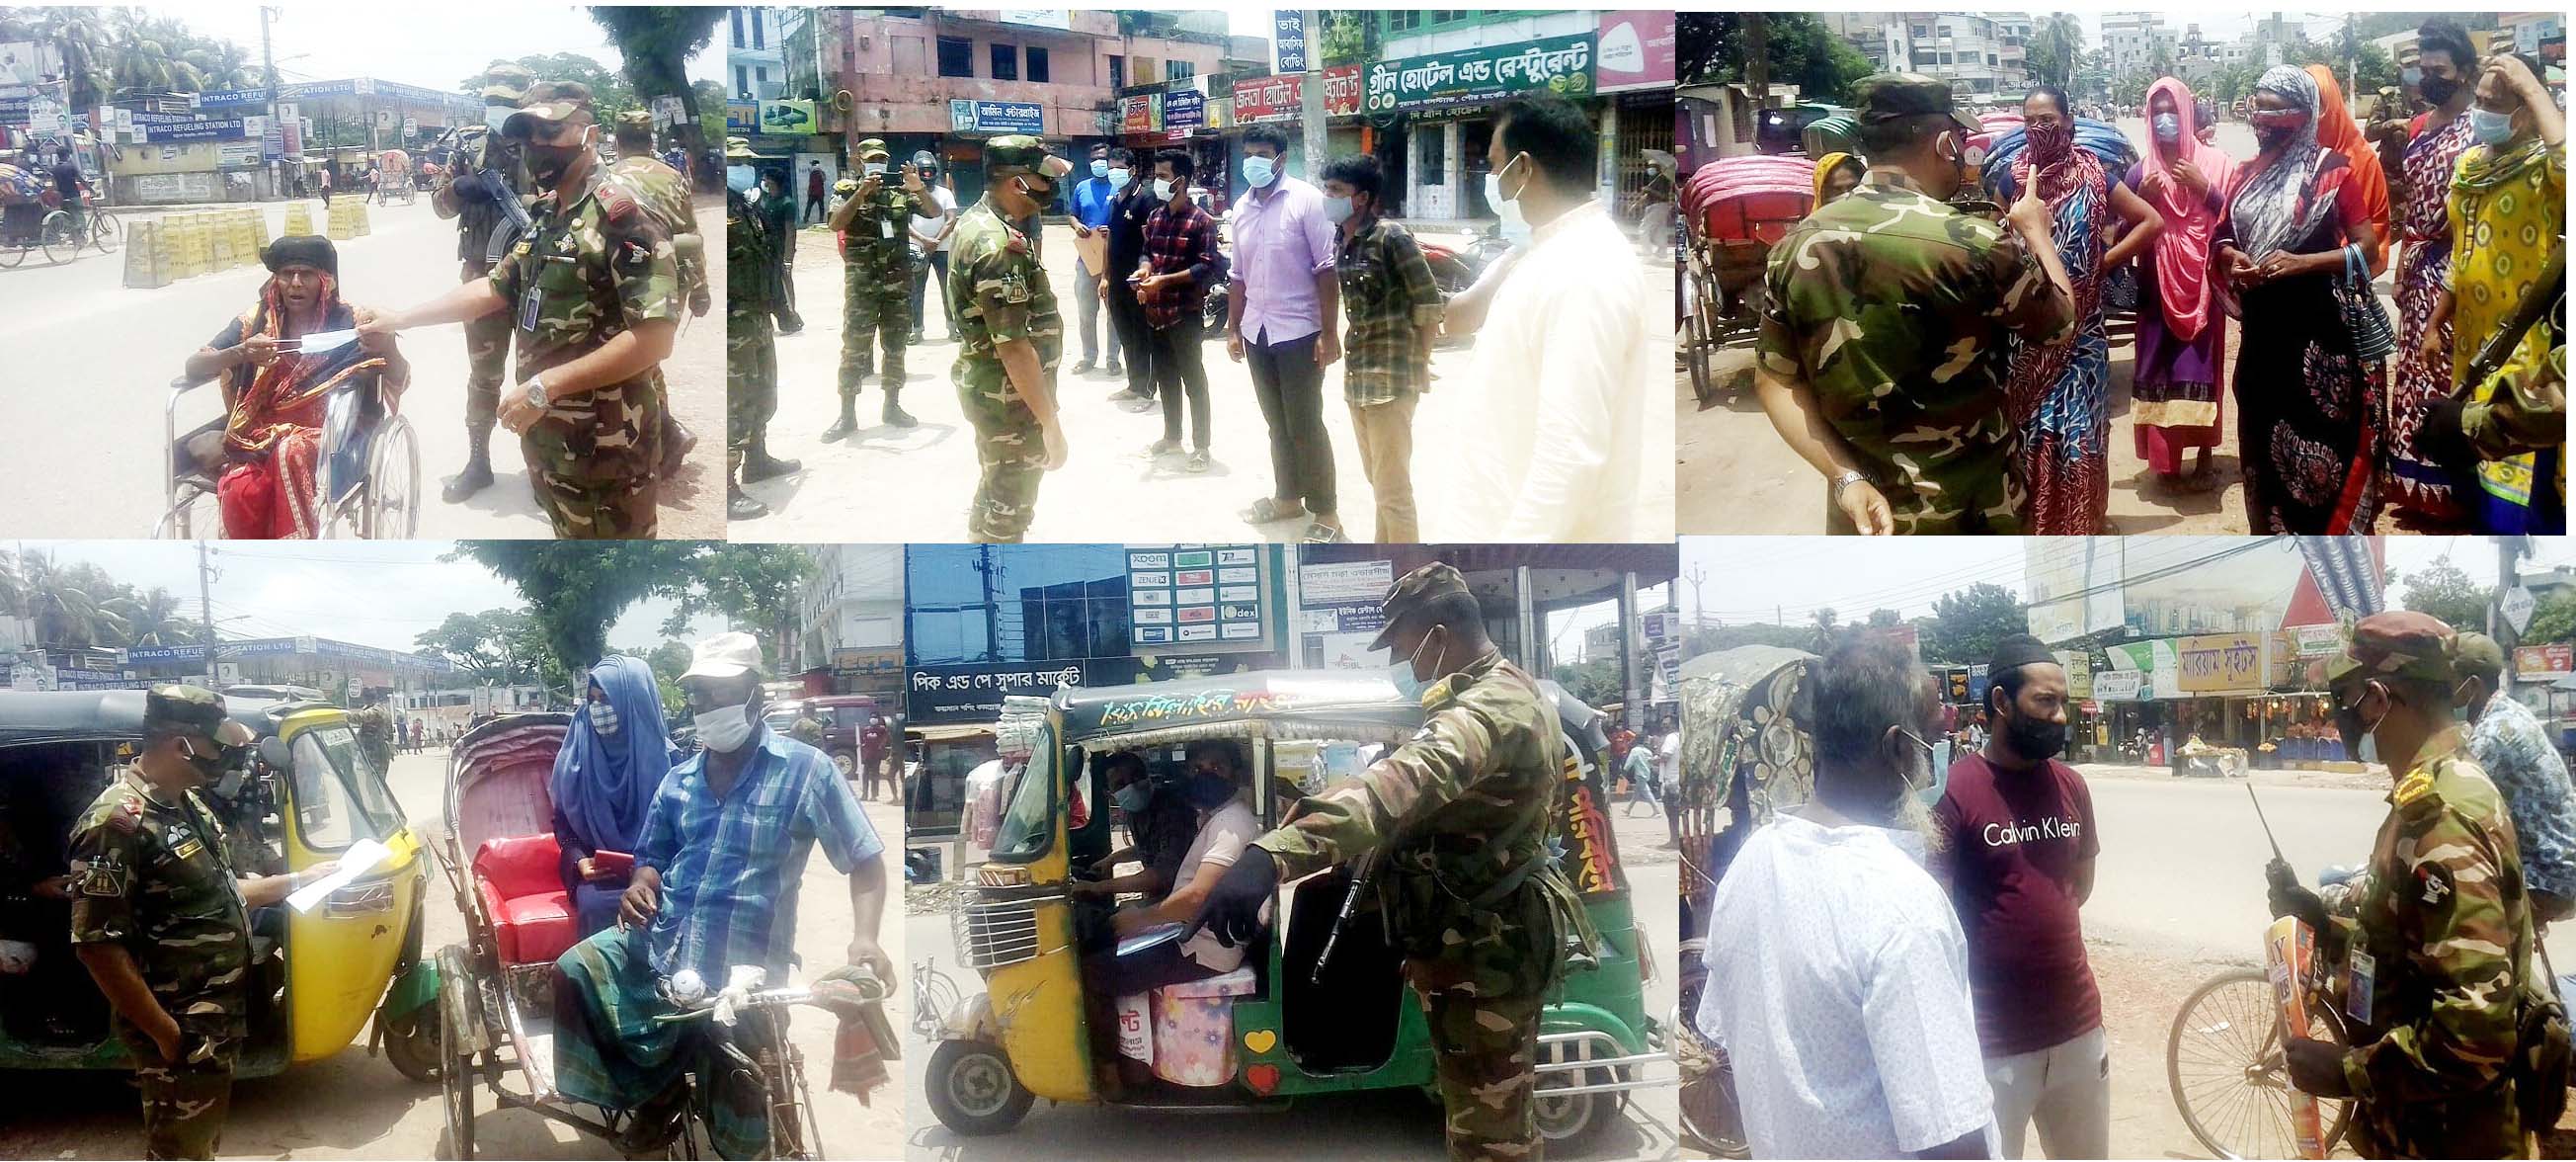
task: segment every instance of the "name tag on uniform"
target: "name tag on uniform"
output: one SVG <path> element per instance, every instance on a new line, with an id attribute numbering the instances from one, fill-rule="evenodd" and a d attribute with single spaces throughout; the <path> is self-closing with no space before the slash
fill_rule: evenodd
<path id="1" fill-rule="evenodd" d="M 2364 1025 L 2371 1025 L 2375 984 L 2375 958 L 2366 951 L 2354 949 L 2349 952 L 2349 967 L 2346 985 L 2346 1011 L 2353 1020 Z"/>
<path id="2" fill-rule="evenodd" d="M 518 325 L 520 330 L 532 332 L 536 329 L 542 298 L 537 287 L 532 284 L 524 291 L 520 308 Z"/>
<path id="3" fill-rule="evenodd" d="M 897 235 L 891 218 L 880 220 L 881 238 L 892 239 Z"/>
<path id="4" fill-rule="evenodd" d="M 183 861 L 192 858 L 203 851 L 203 846 L 200 840 L 191 839 L 172 850 L 173 858 Z"/>

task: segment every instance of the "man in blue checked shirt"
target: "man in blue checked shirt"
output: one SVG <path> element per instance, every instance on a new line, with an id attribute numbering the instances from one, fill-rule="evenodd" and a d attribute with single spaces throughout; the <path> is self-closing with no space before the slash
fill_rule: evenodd
<path id="1" fill-rule="evenodd" d="M 710 1048 L 697 1022 L 660 1024 L 652 1018 L 671 1009 L 660 993 L 665 982 L 693 973 L 709 992 L 723 988 L 734 966 L 761 966 L 766 988 L 789 984 L 798 890 L 810 853 L 818 844 L 835 868 L 848 876 L 854 923 L 847 958 L 890 984 L 894 966 L 877 941 L 886 885 L 882 843 L 846 782 L 820 750 L 770 731 L 762 721 L 761 648 L 748 633 L 723 633 L 698 644 L 681 683 L 705 750 L 672 770 L 652 802 L 618 925 L 573 947 L 558 960 L 556 1064 L 558 1090 L 574 1100 L 637 1113 L 623 1143 L 630 1153 L 659 1151 L 676 1127 L 683 1071 Z M 709 1130 L 718 1154 L 727 1158 L 755 1157 L 770 1147 L 766 1097 L 745 1071 L 706 1067 L 699 1076 L 719 1078 Z M 733 1031 L 744 1051 L 784 1038 L 785 1009 L 753 1009 Z"/>

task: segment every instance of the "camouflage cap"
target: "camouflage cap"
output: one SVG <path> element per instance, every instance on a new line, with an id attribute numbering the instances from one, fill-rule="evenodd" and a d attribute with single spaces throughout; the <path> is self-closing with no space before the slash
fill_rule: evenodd
<path id="1" fill-rule="evenodd" d="M 225 746 L 243 746 L 253 741 L 251 731 L 227 717 L 223 696 L 200 686 L 185 684 L 168 684 L 151 688 L 146 694 L 145 723 L 147 730 L 176 728 L 209 738 Z"/>
<path id="2" fill-rule="evenodd" d="M 1381 604 L 1382 629 L 1369 648 L 1373 650 L 1388 648 L 1400 623 L 1434 599 L 1451 595 L 1468 595 L 1470 591 L 1461 574 L 1453 567 L 1443 562 L 1434 562 L 1417 568 L 1396 579 Z"/>
<path id="3" fill-rule="evenodd" d="M 484 75 L 485 84 L 480 95 L 488 101 L 496 99 L 508 101 L 512 105 L 520 104 L 525 98 L 527 87 L 535 81 L 534 74 L 524 66 L 504 60 L 497 60 L 488 65 Z"/>
<path id="4" fill-rule="evenodd" d="M 2505 650 L 2497 640 L 2483 633 L 2470 632 L 2457 635 L 2452 652 L 2452 667 L 2460 678 L 2475 676 L 2486 681 L 2491 688 L 2506 668 L 2507 658 Z"/>
<path id="5" fill-rule="evenodd" d="M 882 139 L 872 137 L 858 141 L 852 155 L 862 160 L 870 158 L 885 158 L 890 156 L 888 148 Z"/>
<path id="6" fill-rule="evenodd" d="M 1864 125 L 1893 119 L 1933 115 L 1944 115 L 1969 133 L 1983 133 L 1982 124 L 1957 109 L 1953 92 L 1947 82 L 1925 75 L 1909 73 L 1881 73 L 1864 78 L 1854 86 L 1855 120 Z"/>
<path id="7" fill-rule="evenodd" d="M 503 123 L 503 134 L 512 137 L 528 136 L 537 120 L 560 123 L 579 113 L 595 115 L 592 95 L 586 84 L 568 82 L 539 82 L 530 86 L 518 112 L 513 114 Z"/>
<path id="8" fill-rule="evenodd" d="M 1031 172 L 1050 181 L 1059 181 L 1072 172 L 1071 162 L 1049 154 L 1043 142 L 1036 136 L 1013 134 L 990 138 L 984 145 L 984 170 L 989 179 Z"/>
<path id="9" fill-rule="evenodd" d="M 2345 649 L 2327 661 L 2323 673 L 2331 686 L 2353 676 L 2413 679 L 2447 684 L 2453 681 L 2457 637 L 2449 625 L 2425 613 L 2400 610 L 2371 614 L 2354 625 Z"/>
<path id="10" fill-rule="evenodd" d="M 629 110 L 617 114 L 614 120 L 614 127 L 619 130 L 639 129 L 649 132 L 655 128 L 652 112 L 645 110 Z"/>
<path id="11" fill-rule="evenodd" d="M 753 161 L 759 156 L 753 152 L 746 137 L 738 136 L 730 136 L 725 139 L 725 156 L 728 161 Z"/>

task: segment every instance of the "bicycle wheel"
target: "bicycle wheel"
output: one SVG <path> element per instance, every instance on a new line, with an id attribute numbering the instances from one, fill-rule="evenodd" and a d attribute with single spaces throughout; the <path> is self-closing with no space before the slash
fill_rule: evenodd
<path id="1" fill-rule="evenodd" d="M 2170 1030 L 2167 1059 L 2169 1085 L 2187 1127 L 2202 1144 L 2223 1158 L 2278 1158 L 2299 1156 L 2278 1006 L 2265 971 L 2256 967 L 2225 971 L 2203 982 L 2183 1003 Z M 2350 1114 L 2345 1102 L 2320 1098 L 2317 1104 L 2321 1129 L 2328 1144 L 2338 1141 Z M 2312 1015 L 2310 1037 L 2342 1042 L 2342 1028 L 2329 1014 Z"/>
<path id="2" fill-rule="evenodd" d="M 122 246 L 124 232 L 121 223 L 112 213 L 92 206 L 88 211 L 90 222 L 88 234 L 90 243 L 102 253 L 112 253 Z"/>
<path id="3" fill-rule="evenodd" d="M 11 242 L 0 242 L 0 268 L 15 268 L 19 266 L 32 248 L 32 244 L 23 244 Z"/>
<path id="4" fill-rule="evenodd" d="M 54 210 L 43 219 L 40 230 L 40 244 L 50 263 L 60 264 L 76 256 L 82 241 L 66 211 Z"/>

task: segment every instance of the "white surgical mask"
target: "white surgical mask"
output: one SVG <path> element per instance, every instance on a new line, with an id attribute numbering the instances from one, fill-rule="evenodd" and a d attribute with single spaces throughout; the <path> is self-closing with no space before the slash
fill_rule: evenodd
<path id="1" fill-rule="evenodd" d="M 1095 177 L 1105 177 L 1110 171 L 1109 163 L 1105 160 L 1096 159 L 1091 162 L 1091 174 Z"/>
<path id="2" fill-rule="evenodd" d="M 701 741 L 710 749 L 720 753 L 731 753 L 741 748 L 753 734 L 753 724 L 748 713 L 748 703 L 719 708 L 695 715 L 694 721 Z"/>
<path id="3" fill-rule="evenodd" d="M 2153 120 L 2154 133 L 2158 141 L 2170 143 L 2180 141 L 2180 125 L 2178 114 L 2156 114 Z"/>
<path id="4" fill-rule="evenodd" d="M 1154 195 L 1158 201 L 1169 202 L 1173 196 L 1173 185 L 1169 179 L 1155 178 L 1153 184 Z"/>
<path id="5" fill-rule="evenodd" d="M 1523 245 L 1531 238 L 1531 229 L 1516 202 L 1505 197 L 1502 191 L 1502 171 L 1491 171 L 1484 175 L 1484 194 L 1489 206 L 1495 210 L 1500 219 L 1502 237 L 1512 245 Z M 1504 169 L 1508 170 L 1511 164 L 1507 162 Z"/>
<path id="6" fill-rule="evenodd" d="M 500 132 L 509 117 L 517 111 L 513 108 L 505 106 L 487 106 L 485 110 L 485 122 L 487 127 L 494 132 Z"/>
<path id="7" fill-rule="evenodd" d="M 1132 176 L 1129 169 L 1121 167 L 1109 169 L 1107 179 L 1114 191 L 1121 191 L 1129 185 L 1132 180 Z"/>
<path id="8" fill-rule="evenodd" d="M 1248 184 L 1255 188 L 1268 187 L 1276 176 L 1276 163 L 1271 157 L 1251 156 L 1244 159 L 1242 166 L 1242 172 Z"/>
<path id="9" fill-rule="evenodd" d="M 728 166 L 727 171 L 727 183 L 729 188 L 737 192 L 748 194 L 756 184 L 756 172 L 753 166 Z"/>
<path id="10" fill-rule="evenodd" d="M 869 176 L 880 176 L 886 173 L 888 169 L 887 164 L 882 162 L 867 162 L 863 164 L 864 173 Z"/>
<path id="11" fill-rule="evenodd" d="M 613 737 L 619 733 L 620 723 L 617 710 L 611 702 L 595 701 L 587 704 L 587 711 L 590 722 L 595 732 L 604 737 Z"/>

